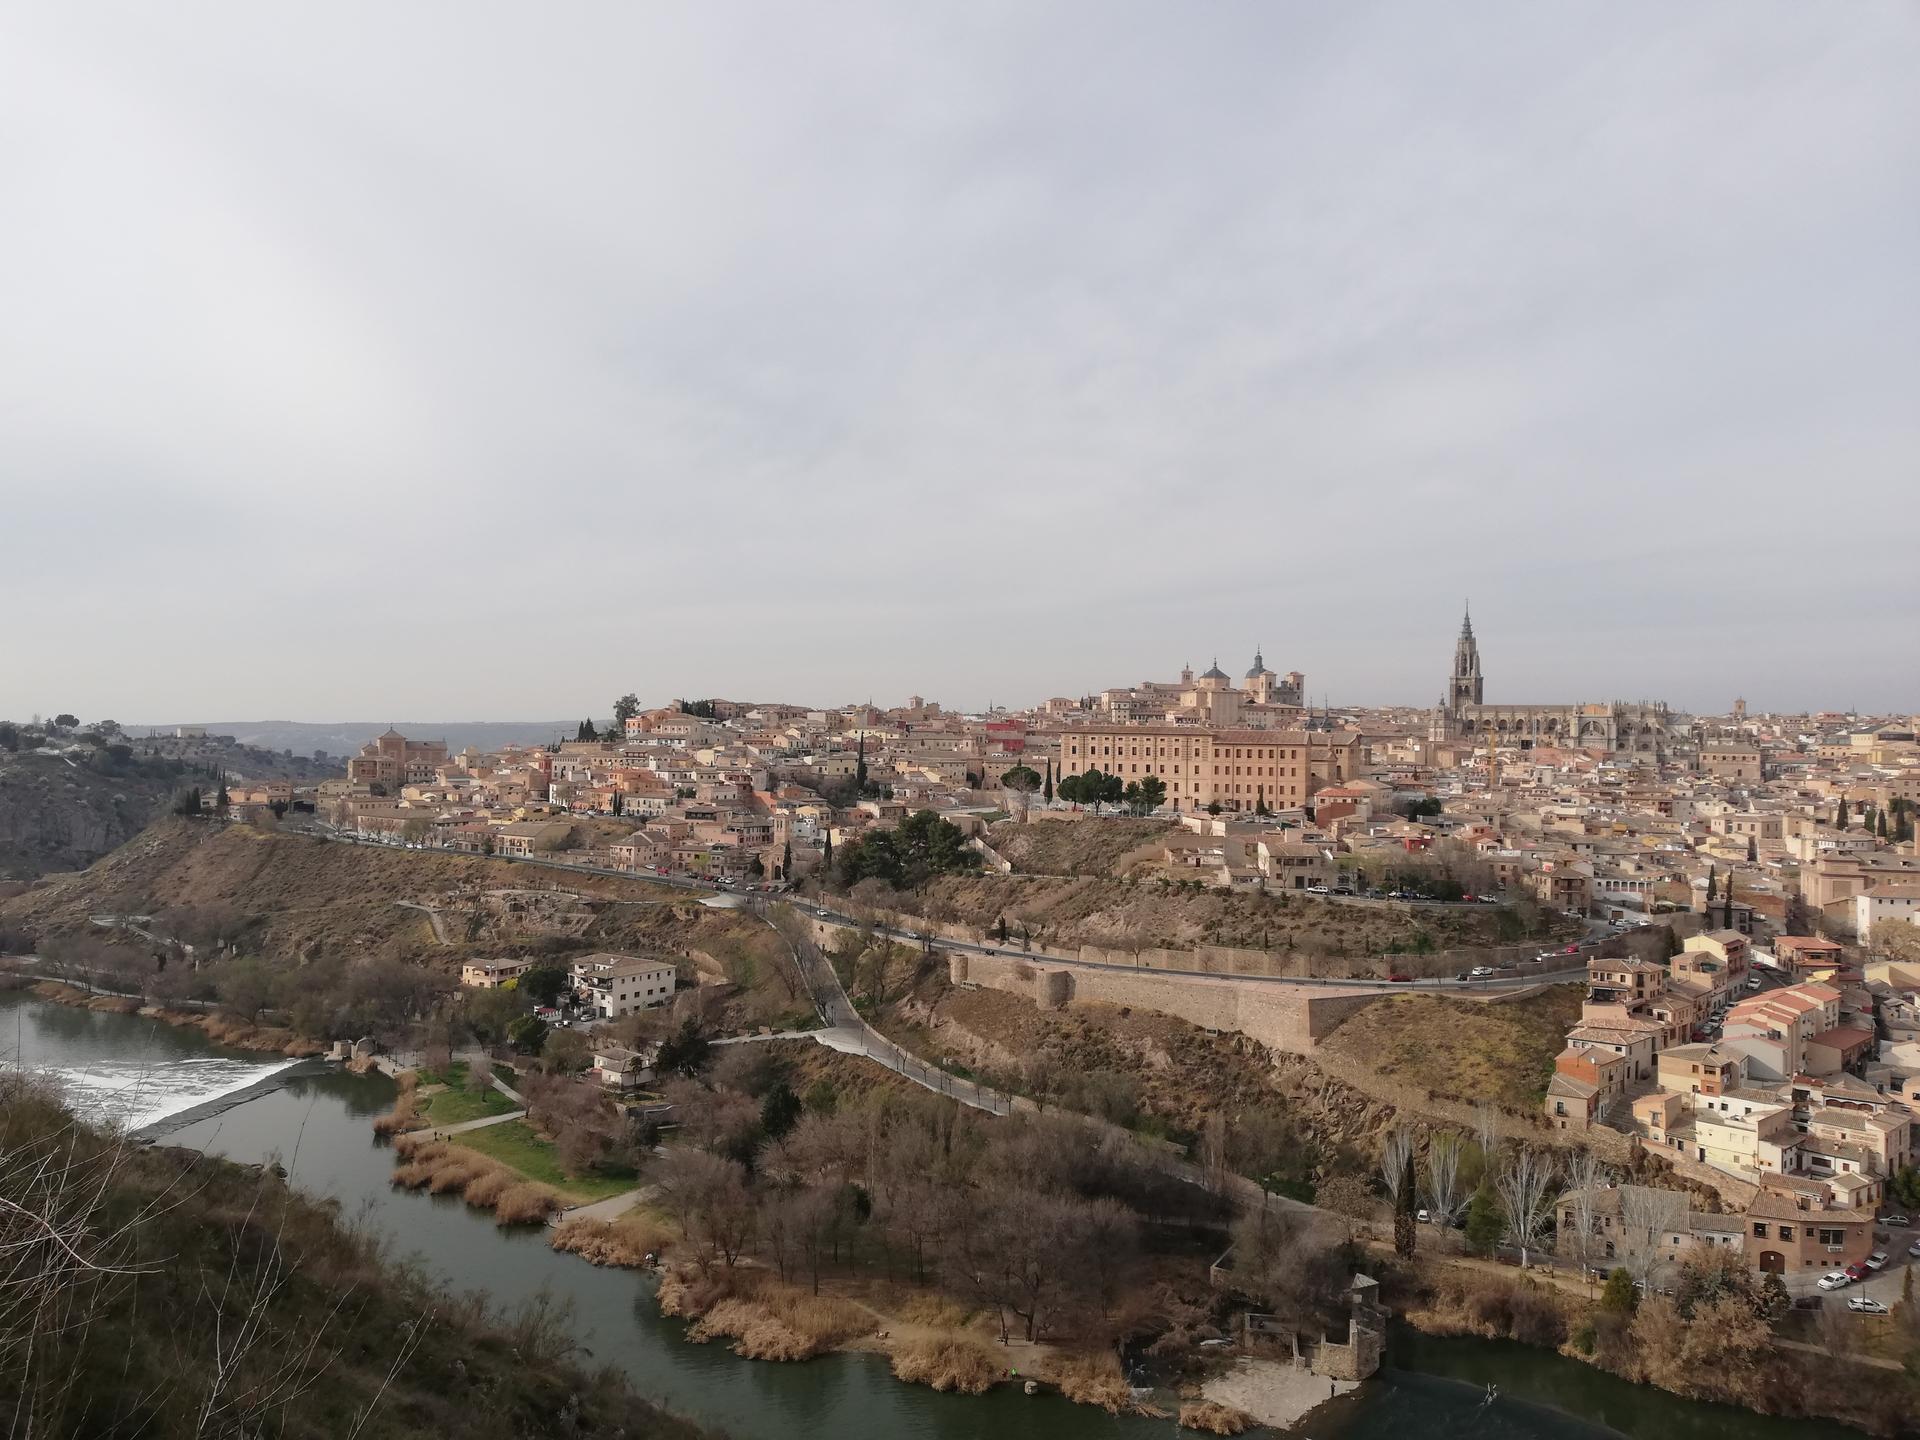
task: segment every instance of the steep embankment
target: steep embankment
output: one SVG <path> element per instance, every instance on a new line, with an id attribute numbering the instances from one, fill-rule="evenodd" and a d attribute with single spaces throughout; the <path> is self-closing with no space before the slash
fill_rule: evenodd
<path id="1" fill-rule="evenodd" d="M 986 841 L 1020 873 L 1050 875 L 1112 875 L 1126 872 L 1132 862 L 1151 855 L 1157 844 L 1180 830 L 1178 825 L 1162 820 L 1095 817 L 1077 820 L 1038 820 L 1032 823 L 1006 822 L 991 827 Z"/>
<path id="2" fill-rule="evenodd" d="M 186 923 L 185 932 L 216 930 L 240 953 L 279 962 L 371 953 L 451 969 L 468 956 L 580 953 L 591 950 L 644 951 L 686 957 L 706 980 L 732 982 L 746 1006 L 743 1021 L 766 1022 L 801 1005 L 781 943 L 766 925 L 741 911 L 708 909 L 686 893 L 619 877 L 582 875 L 491 858 L 327 842 L 308 835 L 215 821 L 168 818 L 80 873 L 56 877 L 0 904 L 0 927 L 38 938 L 100 934 L 89 918 L 101 913 L 156 915 L 165 930 L 171 911 L 219 917 L 219 925 Z"/>
<path id="3" fill-rule="evenodd" d="M 117 744 L 57 753 L 40 749 L 0 750 L 0 878 L 28 879 L 49 873 L 79 869 L 126 842 L 167 811 L 177 792 L 190 783 L 213 785 L 202 768 L 171 759 L 143 755 L 136 744 Z M 243 747 L 231 747 L 220 760 L 229 772 L 257 779 L 302 778 L 338 773 L 336 768 Z"/>
<path id="4" fill-rule="evenodd" d="M 8 1284 L 0 1294 L 0 1410 L 18 1435 L 279 1436 L 288 1440 L 438 1436 L 507 1440 L 536 1435 L 691 1440 L 702 1432 L 636 1399 L 610 1370 L 591 1377 L 571 1362 L 574 1347 L 562 1328 L 537 1309 L 501 1318 L 432 1290 L 413 1267 L 389 1268 L 371 1231 L 343 1225 L 334 1205 L 308 1199 L 276 1176 L 185 1151 L 131 1146 L 78 1125 L 21 1077 L 0 1078 L 0 1249 L 8 1255 Z"/>
<path id="5" fill-rule="evenodd" d="M 1371 1093 L 1403 1092 L 1417 1101 L 1424 1097 L 1467 1103 L 1484 1100 L 1527 1113 L 1538 1109 L 1553 1069 L 1554 1057 L 1564 1048 L 1566 1032 L 1580 1017 L 1582 987 L 1560 984 L 1520 1001 L 1492 1003 L 1420 995 L 1388 996 L 1342 1021 L 1321 1043 L 1316 1057 L 1339 1073 L 1368 1075 Z"/>
<path id="6" fill-rule="evenodd" d="M 134 836 L 165 808 L 175 782 L 173 777 L 130 766 L 114 774 L 75 758 L 39 753 L 0 753 L 0 877 L 31 878 L 48 872 L 80 868 Z"/>
<path id="7" fill-rule="evenodd" d="M 1174 882 L 1162 877 L 1016 875 L 938 876 L 915 891 L 898 896 L 869 881 L 856 888 L 856 897 L 886 908 L 909 911 L 986 932 L 1005 918 L 1011 930 L 1052 948 L 1071 948 L 1086 944 L 1117 949 L 1214 945 L 1266 950 L 1310 959 L 1514 943 L 1522 938 L 1512 912 L 1500 908 L 1471 906 L 1415 910 L 1399 905 L 1344 905 L 1310 895 L 1235 893 Z"/>

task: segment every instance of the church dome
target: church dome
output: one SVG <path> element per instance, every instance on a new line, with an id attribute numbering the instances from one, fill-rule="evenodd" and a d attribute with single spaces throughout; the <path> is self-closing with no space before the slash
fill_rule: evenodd
<path id="1" fill-rule="evenodd" d="M 1231 678 L 1218 666 L 1217 656 L 1214 662 L 1206 672 L 1199 678 L 1224 681 Z"/>
<path id="2" fill-rule="evenodd" d="M 1257 679 L 1269 673 L 1264 663 L 1263 654 L 1257 649 L 1252 666 L 1246 674 L 1245 678 L 1249 680 Z"/>

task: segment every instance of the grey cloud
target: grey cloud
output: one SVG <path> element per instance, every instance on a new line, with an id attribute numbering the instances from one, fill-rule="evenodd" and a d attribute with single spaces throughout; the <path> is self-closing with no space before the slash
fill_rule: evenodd
<path id="1" fill-rule="evenodd" d="M 17 220 L 0 231 L 0 487 L 11 563 L 0 577 L 9 615 L 37 612 L 50 587 L 87 597 L 83 666 L 71 626 L 9 627 L 0 712 L 514 715 L 599 710 L 619 691 L 1025 701 L 1265 649 L 1339 700 L 1430 702 L 1471 592 L 1494 699 L 1660 696 L 1686 706 L 1915 705 L 1913 549 L 1920 230 L 1920 23 L 1905 5 L 1501 5 L 575 6 L 555 13 L 497 4 L 49 7 L 0 22 L 0 179 Z M 153 605 L 184 622 L 153 644 Z"/>

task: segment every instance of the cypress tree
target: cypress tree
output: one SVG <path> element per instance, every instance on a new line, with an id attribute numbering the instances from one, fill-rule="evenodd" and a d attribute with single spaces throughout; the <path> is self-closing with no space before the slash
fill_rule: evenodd
<path id="1" fill-rule="evenodd" d="M 1757 862 L 1757 845 L 1755 837 L 1750 834 L 1747 849 L 1747 859 L 1750 864 Z"/>
<path id="2" fill-rule="evenodd" d="M 1889 832 L 1885 811 L 1881 810 L 1876 813 L 1875 829 L 1877 837 L 1882 840 L 1888 840 Z"/>
<path id="3" fill-rule="evenodd" d="M 823 868 L 830 873 L 833 865 L 833 843 L 830 828 L 826 833 L 823 850 Z"/>
<path id="4" fill-rule="evenodd" d="M 1835 829 L 1845 831 L 1848 827 L 1849 812 L 1846 799 L 1842 797 L 1837 806 L 1834 823 Z"/>
<path id="5" fill-rule="evenodd" d="M 1045 771 L 1043 785 L 1043 799 L 1050 803 L 1053 798 L 1054 791 L 1052 767 L 1050 758 L 1045 761 Z"/>

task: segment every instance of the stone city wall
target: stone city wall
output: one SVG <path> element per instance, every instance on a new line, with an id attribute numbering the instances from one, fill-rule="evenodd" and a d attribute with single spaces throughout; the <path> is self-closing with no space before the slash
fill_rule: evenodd
<path id="1" fill-rule="evenodd" d="M 986 986 L 1025 996 L 1041 1008 L 1062 1008 L 1073 1003 L 1100 1003 L 1159 1011 L 1212 1031 L 1242 1033 L 1271 1048 L 1306 1055 L 1342 1020 L 1381 997 L 1378 991 L 1343 991 L 1337 988 L 1240 983 L 1226 977 L 1213 979 L 1157 974 L 1149 969 L 1119 971 L 1033 961 L 1002 955 L 950 954 L 950 977 L 955 984 Z"/>

